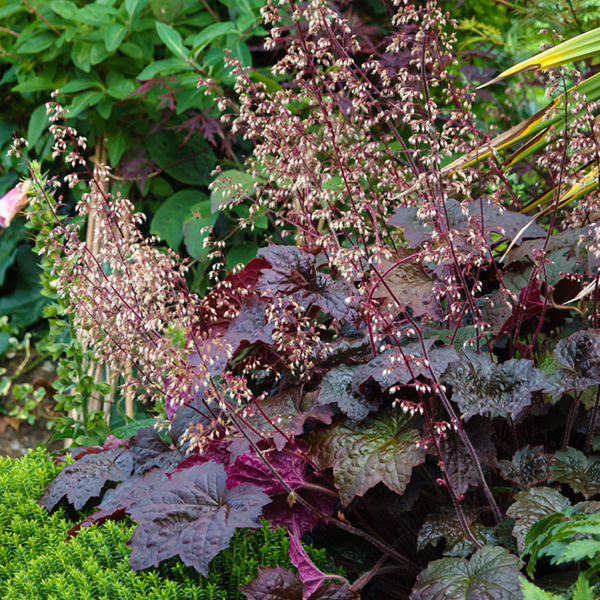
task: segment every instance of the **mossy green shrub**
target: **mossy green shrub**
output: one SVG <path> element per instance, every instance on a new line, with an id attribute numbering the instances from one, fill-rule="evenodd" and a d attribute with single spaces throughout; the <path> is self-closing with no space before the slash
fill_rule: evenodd
<path id="1" fill-rule="evenodd" d="M 134 573 L 128 565 L 129 549 L 126 544 L 136 524 L 130 520 L 110 522 L 84 530 L 67 542 L 67 532 L 81 516 L 61 506 L 51 514 L 36 503 L 43 489 L 62 469 L 44 451 L 39 450 L 20 460 L 0 459 L 0 599 L 8 600 L 235 600 L 244 598 L 237 586 L 250 582 L 256 575 L 258 566 L 291 566 L 288 554 L 288 540 L 284 529 L 273 530 L 267 525 L 256 531 L 237 531 L 229 546 L 212 561 L 207 580 L 175 558 L 157 568 Z M 326 560 L 324 554 L 309 548 L 309 554 L 319 568 L 325 567 Z"/>

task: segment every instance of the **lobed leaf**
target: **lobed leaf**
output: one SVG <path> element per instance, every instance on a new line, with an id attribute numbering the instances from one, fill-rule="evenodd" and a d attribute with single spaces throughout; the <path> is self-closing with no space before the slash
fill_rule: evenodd
<path id="1" fill-rule="evenodd" d="M 145 495 L 130 506 L 128 512 L 139 524 L 128 544 L 132 550 L 129 562 L 134 571 L 157 565 L 163 561 L 177 555 L 186 565 L 191 566 L 207 578 L 209 562 L 221 551 L 226 548 L 237 527 L 258 527 L 262 508 L 268 501 L 268 496 L 258 488 L 247 484 L 236 486 L 228 490 L 226 486 L 226 473 L 223 465 L 208 462 L 171 475 L 169 487 L 162 484 L 152 486 Z"/>
<path id="2" fill-rule="evenodd" d="M 554 456 L 554 461 L 551 467 L 552 477 L 562 483 L 566 483 L 577 493 L 582 493 L 587 500 L 592 496 L 600 492 L 600 456 L 596 456 L 586 457 L 583 452 L 570 448 L 556 452 Z"/>
<path id="3" fill-rule="evenodd" d="M 499 461 L 500 469 L 503 476 L 507 479 L 520 486 L 531 487 L 550 478 L 550 466 L 552 462 L 552 456 L 544 452 L 543 447 L 539 445 L 535 447 L 528 445 L 516 452 L 511 460 L 503 460 Z"/>
<path id="4" fill-rule="evenodd" d="M 500 547 L 485 546 L 474 554 L 470 561 L 463 558 L 446 558 L 431 562 L 428 566 L 418 577 L 410 598 L 416 600 L 522 600 L 519 581 L 521 562 L 518 557 Z"/>
<path id="5" fill-rule="evenodd" d="M 81 510 L 90 498 L 99 496 L 106 483 L 110 481 L 114 482 L 123 481 L 128 478 L 133 469 L 133 461 L 131 452 L 123 448 L 115 448 L 101 453 L 87 454 L 74 463 L 66 466 L 44 491 L 40 504 L 50 511 L 54 508 L 59 501 L 66 495 L 68 502 L 72 504 L 76 510 Z"/>
<path id="6" fill-rule="evenodd" d="M 311 455 L 322 469 L 333 467 L 334 481 L 340 492 L 340 497 L 343 505 L 347 506 L 355 496 L 363 496 L 368 489 L 381 482 L 398 494 L 402 494 L 410 480 L 413 467 L 424 462 L 426 450 L 418 431 L 409 425 L 415 420 L 413 415 L 394 409 L 389 409 L 358 424 L 347 421 L 317 432 L 311 438 Z"/>

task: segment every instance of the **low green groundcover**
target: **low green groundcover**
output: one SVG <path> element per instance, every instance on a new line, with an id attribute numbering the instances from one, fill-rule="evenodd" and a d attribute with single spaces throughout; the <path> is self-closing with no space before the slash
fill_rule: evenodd
<path id="1" fill-rule="evenodd" d="M 245 597 L 237 590 L 239 585 L 247 583 L 256 576 L 258 566 L 276 566 L 291 567 L 287 551 L 288 540 L 284 529 L 273 530 L 266 523 L 260 530 L 236 532 L 229 547 L 212 560 L 207 580 L 175 558 L 157 568 L 135 573 L 128 566 L 129 549 L 126 544 L 136 524 L 130 520 L 108 522 L 101 526 L 92 526 L 66 543 L 67 531 L 83 517 L 61 505 L 52 515 L 36 503 L 43 489 L 61 469 L 42 449 L 20 460 L 0 459 L 0 599 L 7 600 L 240 600 Z M 308 548 L 309 554 L 319 568 L 327 568 L 324 553 Z"/>

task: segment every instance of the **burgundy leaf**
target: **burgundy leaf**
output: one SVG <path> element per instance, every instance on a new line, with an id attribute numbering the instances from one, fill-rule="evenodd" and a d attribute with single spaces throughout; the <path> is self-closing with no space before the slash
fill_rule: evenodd
<path id="1" fill-rule="evenodd" d="M 308 598 L 316 591 L 324 580 L 331 577 L 319 570 L 309 557 L 301 543 L 296 530 L 294 533 L 289 532 L 289 554 L 291 562 L 298 570 L 299 576 L 305 588 L 303 598 Z"/>
<path id="2" fill-rule="evenodd" d="M 538 283 L 537 282 L 531 286 L 527 286 L 521 290 L 519 297 L 519 301 L 516 303 L 511 316 L 506 321 L 500 330 L 500 334 L 506 333 L 510 334 L 519 321 L 523 322 L 528 319 L 541 313 L 543 309 L 544 303 L 541 297 Z"/>
<path id="3" fill-rule="evenodd" d="M 246 585 L 239 586 L 239 590 L 246 596 L 247 600 L 302 600 L 303 594 L 303 587 L 299 577 L 292 571 L 279 566 L 275 567 L 258 567 L 258 577 Z"/>
<path id="4" fill-rule="evenodd" d="M 88 454 L 74 463 L 66 466 L 52 482 L 45 488 L 43 497 L 38 502 L 48 510 L 52 510 L 61 499 L 66 495 L 68 502 L 72 504 L 76 510 L 81 510 L 90 498 L 99 496 L 105 484 L 109 481 L 123 481 L 129 477 L 133 468 L 132 456 L 129 450 L 120 447 L 97 454 Z"/>
<path id="5" fill-rule="evenodd" d="M 263 271 L 256 286 L 256 290 L 264 296 L 273 297 L 284 295 L 291 296 L 302 308 L 307 308 L 313 304 L 319 307 L 322 311 L 330 314 L 339 321 L 349 316 L 350 310 L 345 300 L 352 295 L 350 287 L 344 282 L 334 282 L 331 276 L 318 272 L 316 268 L 316 260 L 314 256 L 294 246 L 271 246 L 258 250 L 258 256 L 267 260 L 272 267 Z"/>
<path id="6" fill-rule="evenodd" d="M 160 437 L 157 431 L 153 427 L 139 428 L 137 434 L 130 439 L 130 447 L 134 462 L 135 472 L 136 475 L 142 475 L 151 470 L 157 468 L 163 471 L 173 469 L 180 461 L 183 457 L 180 452 L 169 447 Z"/>
<path id="7" fill-rule="evenodd" d="M 296 524 L 300 535 L 313 529 L 319 521 L 319 516 L 288 496 L 288 492 L 275 477 L 260 457 L 251 450 L 237 457 L 227 474 L 227 487 L 245 483 L 252 483 L 259 486 L 271 497 L 271 502 L 263 508 L 263 516 L 275 526 L 286 526 L 293 520 Z M 331 514 L 337 501 L 336 495 L 303 488 L 305 484 L 316 483 L 319 478 L 308 473 L 308 463 L 300 457 L 275 450 L 264 454 L 264 459 L 268 461 L 290 488 L 294 490 L 302 490 L 301 495 L 308 503 L 327 515 Z"/>
<path id="8" fill-rule="evenodd" d="M 179 463 L 176 468 L 175 473 L 186 470 L 196 465 L 204 464 L 204 463 L 212 461 L 227 466 L 230 462 L 230 452 L 227 446 L 224 442 L 218 441 L 217 442 L 213 442 L 204 447 L 201 452 L 196 452 L 188 456 Z"/>
<path id="9" fill-rule="evenodd" d="M 209 291 L 203 302 L 203 316 L 209 327 L 212 334 L 225 334 L 232 319 L 230 315 L 232 311 L 239 310 L 243 304 L 254 291 L 262 271 L 269 268 L 270 264 L 266 260 L 259 258 L 254 258 L 241 270 L 234 274 L 227 275 L 224 280 Z"/>
<path id="10" fill-rule="evenodd" d="M 258 518 L 264 505 L 268 502 L 268 496 L 255 486 L 246 484 L 226 489 L 226 473 L 223 465 L 209 462 L 172 474 L 168 486 L 162 483 L 152 486 L 144 496 L 131 505 L 128 512 L 139 524 L 128 544 L 132 550 L 129 562 L 134 571 L 157 565 L 162 561 L 177 555 L 188 566 L 192 566 L 207 578 L 209 563 L 219 552 L 227 547 L 236 527 L 260 527 Z"/>

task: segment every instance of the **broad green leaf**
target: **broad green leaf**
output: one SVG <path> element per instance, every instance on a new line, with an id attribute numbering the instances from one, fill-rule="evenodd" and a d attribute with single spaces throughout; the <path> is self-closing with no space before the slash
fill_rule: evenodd
<path id="1" fill-rule="evenodd" d="M 165 197 L 173 195 L 173 189 L 169 182 L 165 178 L 158 176 L 152 177 L 150 187 L 150 193 L 154 195 Z"/>
<path id="2" fill-rule="evenodd" d="M 236 58 L 240 60 L 242 67 L 247 68 L 252 65 L 252 57 L 249 49 L 247 44 L 243 41 L 239 41 L 231 46 L 232 55 Z"/>
<path id="3" fill-rule="evenodd" d="M 137 86 L 135 80 L 127 78 L 121 73 L 114 71 L 110 71 L 106 80 L 107 92 L 110 96 L 119 100 L 123 100 L 130 94 L 135 91 Z"/>
<path id="4" fill-rule="evenodd" d="M 93 45 L 89 43 L 85 43 L 79 41 L 74 44 L 71 52 L 71 56 L 73 61 L 75 65 L 84 71 L 89 72 L 91 67 L 90 60 Z"/>
<path id="5" fill-rule="evenodd" d="M 103 119 L 108 120 L 111 114 L 112 109 L 113 105 L 113 101 L 109 96 L 104 96 L 98 103 L 96 106 L 97 111 Z"/>
<path id="6" fill-rule="evenodd" d="M 47 49 L 55 43 L 58 37 L 53 33 L 49 32 L 45 32 L 28 39 L 18 47 L 19 54 L 37 54 Z"/>
<path id="7" fill-rule="evenodd" d="M 140 47 L 136 44 L 129 42 L 125 42 L 119 45 L 119 51 L 133 59 L 138 60 L 143 59 L 143 53 Z"/>
<path id="8" fill-rule="evenodd" d="M 225 207 L 232 200 L 237 199 L 238 193 L 242 192 L 242 196 L 250 196 L 254 195 L 254 183 L 261 180 L 246 172 L 232 169 L 224 171 L 222 175 L 218 175 L 211 186 L 212 190 L 211 195 L 211 205 L 213 212 L 220 210 Z M 220 183 L 225 180 L 224 184 Z"/>
<path id="9" fill-rule="evenodd" d="M 134 15 L 140 3 L 140 0 L 125 0 L 124 5 L 126 11 L 129 16 L 130 17 Z"/>
<path id="10" fill-rule="evenodd" d="M 46 111 L 45 105 L 40 105 L 32 113 L 29 122 L 27 133 L 27 139 L 30 145 L 34 146 L 43 132 L 49 124 L 49 120 Z"/>
<path id="11" fill-rule="evenodd" d="M 99 64 L 109 57 L 111 53 L 107 51 L 104 41 L 100 41 L 95 43 L 92 49 L 90 56 L 90 65 L 94 66 Z"/>
<path id="12" fill-rule="evenodd" d="M 470 561 L 463 558 L 446 558 L 429 563 L 428 567 L 419 575 L 409 600 L 522 600 L 519 578 L 521 563 L 518 557 L 501 547 L 484 546 L 474 554 Z"/>
<path id="13" fill-rule="evenodd" d="M 600 456 L 596 456 L 586 457 L 582 452 L 572 448 L 556 452 L 554 456 L 555 460 L 551 467 L 552 476 L 559 482 L 568 484 L 576 493 L 582 493 L 587 500 L 592 496 L 600 492 Z"/>
<path id="14" fill-rule="evenodd" d="M 8 17 L 21 10 L 25 10 L 26 9 L 25 5 L 20 2 L 16 2 L 18 3 L 13 3 L 6 6 L 0 7 L 0 19 L 4 19 Z"/>
<path id="15" fill-rule="evenodd" d="M 205 217 L 198 217 L 193 216 L 187 219 L 183 225 L 183 234 L 186 247 L 188 253 L 191 257 L 201 261 L 206 261 L 210 248 L 204 247 L 204 241 L 209 234 L 203 229 L 207 227 L 213 227 L 219 214 L 212 214 Z"/>
<path id="16" fill-rule="evenodd" d="M 167 174 L 173 177 L 182 183 L 192 186 L 207 185 L 211 180 L 211 174 L 216 164 L 216 158 L 213 152 L 207 148 L 203 140 L 191 140 L 184 146 L 174 132 L 162 130 L 149 136 L 146 141 L 146 147 L 151 158 L 156 160 L 160 168 L 165 170 Z"/>
<path id="17" fill-rule="evenodd" d="M 50 8 L 57 14 L 63 18 L 71 21 L 75 20 L 79 9 L 75 3 L 68 0 L 62 0 L 60 1 L 55 1 L 50 4 Z"/>
<path id="18" fill-rule="evenodd" d="M 177 250 L 183 240 L 183 224 L 193 216 L 196 210 L 200 216 L 208 216 L 210 213 L 210 204 L 206 195 L 201 192 L 194 190 L 183 190 L 176 193 L 170 197 L 163 203 L 155 214 L 150 225 L 150 230 L 151 234 L 157 235 L 163 239 L 172 248 Z"/>
<path id="19" fill-rule="evenodd" d="M 171 51 L 176 55 L 181 57 L 185 55 L 184 49 L 181 36 L 177 31 L 165 23 L 157 22 L 156 25 L 156 29 L 160 38 Z"/>
<path id="20" fill-rule="evenodd" d="M 75 17 L 79 22 L 98 27 L 108 26 L 114 21 L 114 17 L 118 15 L 118 12 L 115 8 L 97 3 L 86 4 L 83 8 L 78 10 Z"/>
<path id="21" fill-rule="evenodd" d="M 176 19 L 184 5 L 184 0 L 150 0 L 150 5 L 156 20 L 165 23 L 171 23 Z"/>
<path id="22" fill-rule="evenodd" d="M 227 265 L 230 270 L 237 265 L 240 264 L 246 265 L 251 260 L 256 257 L 259 246 L 251 243 L 241 243 L 239 244 L 234 244 L 230 245 L 229 249 L 226 253 L 226 259 Z"/>
<path id="23" fill-rule="evenodd" d="M 92 106 L 99 102 L 103 97 L 104 93 L 100 91 L 91 91 L 87 92 L 83 92 L 75 97 L 70 105 L 66 107 L 68 112 L 67 118 L 71 119 L 76 117 L 89 106 Z"/>
<path id="24" fill-rule="evenodd" d="M 358 424 L 348 421 L 317 432 L 311 438 L 311 456 L 322 469 L 333 467 L 334 481 L 340 492 L 340 498 L 344 506 L 348 505 L 355 496 L 362 496 L 371 488 L 381 482 L 398 494 L 402 494 L 410 480 L 413 468 L 424 462 L 426 453 L 425 446 L 417 429 L 410 426 L 415 417 L 399 408 L 385 411 Z"/>
<path id="25" fill-rule="evenodd" d="M 548 69 L 561 65 L 591 57 L 600 55 L 600 27 L 558 45 L 512 67 L 508 69 L 495 78 L 483 85 L 487 86 L 497 82 L 511 75 L 519 73 Z"/>
<path id="26" fill-rule="evenodd" d="M 109 136 L 106 143 L 108 153 L 109 165 L 114 168 L 118 165 L 124 153 L 130 148 L 132 144 L 130 135 L 126 132 L 121 132 L 117 134 Z"/>
<path id="27" fill-rule="evenodd" d="M 61 93 L 67 94 L 81 91 L 86 90 L 92 87 L 98 87 L 98 84 L 90 80 L 82 79 L 75 79 L 67 83 L 59 88 Z"/>
<path id="28" fill-rule="evenodd" d="M 104 38 L 106 49 L 109 53 L 114 52 L 120 45 L 125 37 L 127 33 L 127 29 L 124 25 L 118 24 L 110 24 L 106 29 Z"/>
<path id="29" fill-rule="evenodd" d="M 23 82 L 12 88 L 12 91 L 19 92 L 29 92 L 50 90 L 54 90 L 55 87 L 52 81 L 44 77 L 35 77 Z"/>
<path id="30" fill-rule="evenodd" d="M 515 497 L 515 501 L 509 508 L 506 514 L 510 517 L 517 519 L 513 529 L 513 534 L 517 539 L 519 547 L 519 551 L 523 552 L 525 548 L 525 539 L 530 529 L 533 524 L 548 516 L 558 512 L 564 508 L 570 506 L 568 499 L 563 496 L 557 491 L 551 488 L 540 487 L 520 492 Z"/>
<path id="31" fill-rule="evenodd" d="M 193 51 L 196 52 L 200 50 L 217 38 L 222 35 L 224 35 L 235 31 L 235 24 L 230 21 L 227 22 L 215 23 L 204 28 L 195 38 L 193 44 Z"/>
<path id="32" fill-rule="evenodd" d="M 136 79 L 141 80 L 146 80 L 157 77 L 163 73 L 176 73 L 185 70 L 191 70 L 192 68 L 184 60 L 171 58 L 172 59 L 167 59 L 156 61 L 146 67 L 137 75 Z"/>

